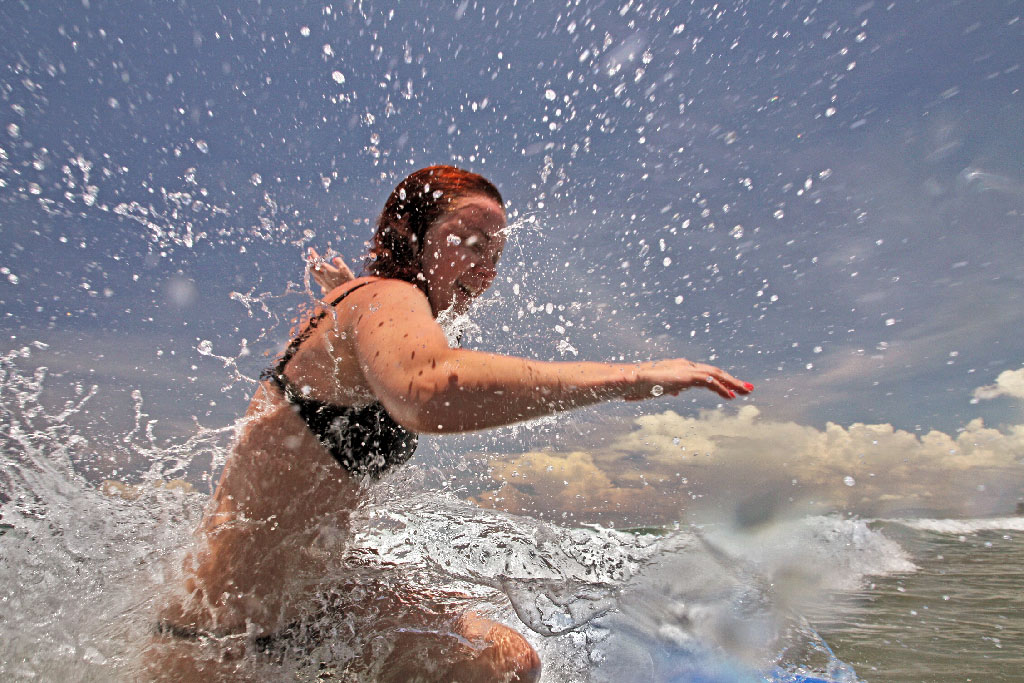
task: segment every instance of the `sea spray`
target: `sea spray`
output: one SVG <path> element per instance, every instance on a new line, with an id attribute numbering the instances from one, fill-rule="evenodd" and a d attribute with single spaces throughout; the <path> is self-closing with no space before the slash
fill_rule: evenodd
<path id="1" fill-rule="evenodd" d="M 148 600 L 197 521 L 205 496 L 189 492 L 190 487 L 102 485 L 95 474 L 114 443 L 140 458 L 152 458 L 151 464 L 171 462 L 182 466 L 183 453 L 208 454 L 223 439 L 221 434 L 205 434 L 161 450 L 131 431 L 118 439 L 102 438 L 72 419 L 88 409 L 97 394 L 96 386 L 72 385 L 64 387 L 42 366 L 30 366 L 34 351 L 45 350 L 45 345 L 30 345 L 0 356 L 0 446 L 0 523 L 0 674 L 6 679 L 103 680 L 133 667 L 135 644 L 149 617 Z"/>

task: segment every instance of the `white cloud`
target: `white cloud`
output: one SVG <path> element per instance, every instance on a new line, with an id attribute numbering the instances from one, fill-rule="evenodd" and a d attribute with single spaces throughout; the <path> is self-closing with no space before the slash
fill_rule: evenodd
<path id="1" fill-rule="evenodd" d="M 975 389 L 973 395 L 975 401 L 982 400 L 988 400 L 1003 396 L 1015 398 L 1024 398 L 1024 368 L 1016 370 L 1008 370 L 1001 373 L 994 384 L 982 386 Z"/>
<path id="2" fill-rule="evenodd" d="M 823 429 L 794 422 L 763 419 L 756 407 L 747 405 L 734 413 L 718 410 L 687 418 L 670 411 L 636 418 L 633 431 L 607 439 L 610 445 L 587 452 L 532 452 L 513 455 L 493 463 L 494 489 L 477 498 L 484 504 L 532 514 L 570 515 L 580 521 L 614 521 L 620 524 L 647 524 L 709 516 L 754 525 L 786 511 L 845 511 L 867 516 L 901 515 L 911 511 L 932 515 L 974 516 L 1012 512 L 1024 487 L 1024 424 L 1005 431 L 988 428 L 977 418 L 953 435 L 937 431 L 920 434 L 897 429 L 889 424 L 826 424 Z"/>

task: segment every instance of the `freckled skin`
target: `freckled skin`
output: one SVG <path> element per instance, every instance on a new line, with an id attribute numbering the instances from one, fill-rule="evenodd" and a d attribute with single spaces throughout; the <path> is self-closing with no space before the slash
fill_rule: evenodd
<path id="1" fill-rule="evenodd" d="M 414 432 L 459 432 L 494 427 L 612 399 L 640 400 L 650 398 L 656 385 L 669 397 L 691 386 L 705 386 L 726 399 L 754 388 L 713 367 L 676 359 L 633 364 L 537 361 L 449 347 L 435 316 L 450 306 L 460 313 L 491 284 L 506 237 L 503 208 L 489 197 L 473 195 L 456 200 L 455 207 L 427 229 L 420 261 L 427 292 L 408 282 L 376 278 L 341 301 L 299 348 L 284 371 L 295 386 L 308 387 L 310 397 L 341 406 L 360 406 L 378 400 L 396 421 Z M 160 616 L 167 622 L 220 633 L 274 634 L 292 621 L 318 576 L 326 574 L 323 563 L 330 553 L 315 552 L 326 537 L 322 529 L 346 529 L 349 514 L 361 501 L 360 484 L 333 460 L 277 389 L 265 383 L 258 388 L 199 531 L 201 541 L 185 562 L 184 592 L 169 603 Z M 459 619 L 460 634 L 481 647 L 464 651 L 454 648 L 449 680 L 537 680 L 541 661 L 523 637 L 504 626 L 470 613 Z M 150 651 L 146 669 L 156 678 L 188 679 L 196 658 L 182 652 L 186 645 L 157 639 Z M 332 300 L 366 280 L 360 279 L 336 287 L 325 299 Z M 411 632 L 430 631 L 430 624 L 410 624 Z M 220 676 L 208 671 L 201 677 L 212 681 Z M 400 670 L 388 677 L 402 681 Z"/>

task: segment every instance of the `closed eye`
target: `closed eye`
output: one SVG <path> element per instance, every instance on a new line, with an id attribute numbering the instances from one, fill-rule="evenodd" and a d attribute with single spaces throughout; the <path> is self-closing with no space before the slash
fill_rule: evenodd
<path id="1" fill-rule="evenodd" d="M 461 246 L 470 250 L 475 254 L 489 261 L 496 266 L 501 254 L 501 249 L 491 250 L 492 239 L 476 230 L 472 229 L 462 233 L 464 234 L 460 241 Z"/>
<path id="2" fill-rule="evenodd" d="M 462 241 L 463 246 L 470 248 L 476 253 L 482 256 L 485 256 L 489 245 L 489 240 L 477 233 L 472 233 Z"/>

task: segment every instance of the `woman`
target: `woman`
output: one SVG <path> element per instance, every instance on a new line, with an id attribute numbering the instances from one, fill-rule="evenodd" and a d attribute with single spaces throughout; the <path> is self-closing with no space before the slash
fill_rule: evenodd
<path id="1" fill-rule="evenodd" d="M 198 640 L 225 640 L 244 632 L 250 639 L 269 638 L 295 620 L 304 584 L 296 576 L 312 577 L 333 530 L 343 529 L 361 496 L 361 484 L 383 475 L 412 456 L 418 433 L 452 433 L 488 428 L 612 399 L 638 400 L 701 385 L 728 399 L 754 389 L 717 368 L 680 359 L 631 364 L 541 362 L 449 347 L 435 317 L 448 308 L 460 314 L 492 283 L 507 234 L 503 201 L 497 189 L 483 177 L 446 165 L 419 170 L 402 181 L 389 197 L 380 216 L 365 278 L 352 279 L 341 261 L 318 265 L 313 274 L 324 285 L 338 284 L 324 299 L 329 303 L 291 343 L 276 366 L 266 372 L 248 410 L 237 442 L 200 527 L 201 544 L 186 561 L 185 596 L 163 611 L 150 669 L 177 677 L 235 676 L 229 647 L 216 663 L 179 652 Z M 453 620 L 450 633 L 420 628 L 422 639 L 433 638 L 445 666 L 436 672 L 441 680 L 537 680 L 541 662 L 519 633 L 469 612 Z M 375 678 L 411 680 L 410 671 L 377 667 Z"/>

